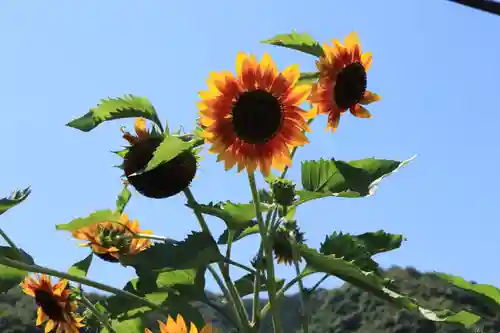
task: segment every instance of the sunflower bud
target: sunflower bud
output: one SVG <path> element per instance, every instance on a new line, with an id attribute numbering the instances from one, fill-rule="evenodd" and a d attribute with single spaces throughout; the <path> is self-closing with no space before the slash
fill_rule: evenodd
<path id="1" fill-rule="evenodd" d="M 272 194 L 276 203 L 283 206 L 291 206 L 294 202 L 296 197 L 295 186 L 290 180 L 284 179 L 274 179 L 271 183 Z"/>
<path id="2" fill-rule="evenodd" d="M 294 253 L 293 244 L 302 244 L 304 241 L 304 233 L 300 232 L 298 227 L 296 221 L 287 221 L 281 226 L 277 229 L 273 235 L 273 251 L 278 264 L 282 263 L 289 264 L 293 263 L 294 260 L 301 261 L 300 257 L 296 258 Z"/>

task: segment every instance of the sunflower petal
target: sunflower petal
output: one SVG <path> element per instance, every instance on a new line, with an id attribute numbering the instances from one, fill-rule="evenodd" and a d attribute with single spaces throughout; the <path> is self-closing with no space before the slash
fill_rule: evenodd
<path id="1" fill-rule="evenodd" d="M 365 69 L 365 71 L 368 71 L 370 69 L 372 62 L 372 53 L 370 52 L 366 52 L 361 55 L 361 63 Z"/>
<path id="2" fill-rule="evenodd" d="M 359 47 L 359 40 L 358 35 L 356 32 L 352 32 L 345 38 L 345 42 L 344 43 L 346 48 L 351 49 L 352 49 L 355 47 Z"/>
<path id="3" fill-rule="evenodd" d="M 51 332 L 55 327 L 55 321 L 53 320 L 49 320 L 46 325 L 45 328 L 44 332 L 47 333 Z"/>
<path id="4" fill-rule="evenodd" d="M 361 99 L 360 104 L 361 104 L 365 105 L 370 104 L 381 99 L 380 96 L 372 92 L 368 91 L 367 90 L 364 94 L 363 98 Z"/>
<path id="5" fill-rule="evenodd" d="M 141 117 L 139 118 L 137 118 L 134 123 L 134 127 L 137 137 L 140 138 L 148 137 L 148 133 L 146 123 L 146 119 Z"/>
<path id="6" fill-rule="evenodd" d="M 359 104 L 357 104 L 350 108 L 351 113 L 355 116 L 359 118 L 372 118 L 372 117 L 369 111 L 365 108 Z"/>
<path id="7" fill-rule="evenodd" d="M 308 85 L 300 85 L 292 88 L 292 89 L 288 95 L 283 103 L 286 104 L 299 104 L 299 105 L 305 101 L 309 96 L 311 92 L 312 86 Z"/>
<path id="8" fill-rule="evenodd" d="M 288 82 L 288 86 L 295 86 L 295 85 L 300 77 L 300 73 L 299 66 L 296 64 L 289 66 L 282 71 L 281 76 L 283 76 L 286 80 Z"/>
<path id="9" fill-rule="evenodd" d="M 236 73 L 237 77 L 241 78 L 242 76 L 243 64 L 248 58 L 248 57 L 244 52 L 240 52 L 237 54 L 236 61 Z"/>

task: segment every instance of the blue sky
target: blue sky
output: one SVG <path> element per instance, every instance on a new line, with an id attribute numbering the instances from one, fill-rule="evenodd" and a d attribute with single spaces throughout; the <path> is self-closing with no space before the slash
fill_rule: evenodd
<path id="1" fill-rule="evenodd" d="M 316 246 L 333 230 L 355 233 L 380 230 L 404 234 L 408 239 L 401 249 L 378 257 L 382 266 L 399 265 L 447 272 L 480 282 L 500 285 L 500 277 L 493 261 L 499 251 L 498 168 L 497 128 L 500 118 L 495 102 L 500 71 L 498 39 L 500 18 L 445 1 L 421 0 L 393 1 L 319 1 L 310 3 L 293 0 L 231 2 L 227 1 L 145 2 L 92 0 L 80 3 L 58 1 L 30 2 L 1 2 L 0 7 L 0 38 L 3 46 L 0 55 L 0 90 L 1 110 L 0 135 L 2 143 L 0 194 L 5 197 L 13 189 L 32 185 L 33 193 L 26 202 L 1 217 L 1 226 L 19 245 L 34 256 L 38 264 L 64 270 L 87 255 L 87 249 L 78 248 L 68 232 L 56 231 L 54 226 L 100 209 L 113 208 L 116 196 L 121 189 L 120 170 L 112 167 L 120 161 L 110 152 L 124 145 L 119 129 L 121 125 L 133 126 L 131 119 L 105 123 L 88 134 L 63 126 L 69 121 L 85 113 L 102 98 L 130 93 L 148 97 L 171 127 L 192 130 L 196 116 L 197 92 L 207 87 L 204 80 L 210 71 L 234 70 L 234 59 L 239 50 L 261 55 L 269 51 L 281 68 L 297 62 L 303 71 L 314 70 L 314 57 L 258 43 L 276 34 L 292 31 L 307 32 L 320 41 L 343 38 L 351 31 L 358 31 L 364 50 L 374 52 L 373 64 L 369 74 L 369 89 L 380 94 L 384 99 L 369 108 L 374 117 L 370 120 L 343 117 L 338 132 L 332 135 L 324 131 L 325 117 L 314 122 L 310 145 L 300 150 L 290 176 L 299 181 L 300 160 L 324 157 L 349 160 L 367 157 L 402 159 L 419 154 L 412 163 L 383 182 L 375 196 L 363 199 L 326 199 L 306 204 L 297 216 L 312 246 Z M 179 239 L 198 227 L 182 196 L 154 201 L 135 195 L 126 209 L 130 217 L 139 219 L 143 228 L 153 229 L 155 233 Z M 192 189 L 198 201 L 225 200 L 247 202 L 250 197 L 245 174 L 227 173 L 211 154 L 205 158 Z M 95 260 L 88 277 L 120 288 L 133 276 L 133 270 Z M 248 262 L 257 246 L 257 237 L 238 242 L 234 251 L 235 259 Z M 209 220 L 215 235 L 219 235 L 225 226 L 218 220 Z M 290 279 L 293 269 L 278 267 L 277 274 Z M 339 281 L 330 278 L 324 286 L 337 286 Z M 209 279 L 207 287 L 215 291 L 215 284 Z"/>

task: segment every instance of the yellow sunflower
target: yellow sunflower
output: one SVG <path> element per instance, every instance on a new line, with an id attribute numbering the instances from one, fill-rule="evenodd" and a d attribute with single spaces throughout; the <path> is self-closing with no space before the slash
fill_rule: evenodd
<path id="1" fill-rule="evenodd" d="M 320 77 L 317 84 L 313 86 L 312 92 L 309 100 L 313 105 L 313 109 L 308 113 L 307 117 L 314 117 L 319 114 L 328 114 L 328 127 L 333 131 L 337 129 L 341 115 L 349 109 L 354 116 L 361 118 L 371 118 L 371 115 L 363 105 L 367 105 L 380 99 L 378 95 L 367 90 L 367 74 L 372 62 L 372 54 L 369 52 L 362 53 L 357 34 L 353 32 L 346 37 L 344 45 L 336 40 L 332 40 L 333 46 L 325 43 L 322 47 L 324 52 L 324 56 L 320 57 L 316 64 L 320 73 Z"/>
<path id="2" fill-rule="evenodd" d="M 159 327 L 161 333 L 217 333 L 220 331 L 217 329 L 213 329 L 210 324 L 205 325 L 200 331 L 192 322 L 190 325 L 190 329 L 188 330 L 187 326 L 182 316 L 178 313 L 176 321 L 170 315 L 165 323 L 158 321 Z M 145 329 L 145 333 L 153 333 L 149 329 Z"/>
<path id="3" fill-rule="evenodd" d="M 36 274 L 33 276 L 28 276 L 20 285 L 24 293 L 35 298 L 36 303 L 38 307 L 37 314 L 36 326 L 40 326 L 46 321 L 45 333 L 54 331 L 58 333 L 79 333 L 79 328 L 85 326 L 82 322 L 83 318 L 76 315 L 77 303 L 75 300 L 70 300 L 71 291 L 68 289 L 68 280 L 61 280 L 57 283 L 52 285 L 50 276 Z"/>
<path id="4" fill-rule="evenodd" d="M 120 224 L 107 221 L 95 224 L 76 230 L 72 232 L 73 237 L 79 240 L 89 241 L 78 245 L 83 246 L 90 246 L 93 252 L 104 260 L 111 262 L 118 262 L 120 255 L 133 255 L 148 248 L 151 244 L 150 239 L 132 238 L 133 233 L 152 234 L 152 230 L 140 230 L 138 220 L 129 220 L 128 216 L 124 212 L 119 219 Z"/>
<path id="5" fill-rule="evenodd" d="M 269 174 L 271 167 L 278 170 L 291 165 L 290 151 L 292 147 L 304 145 L 309 142 L 303 131 L 310 131 L 304 119 L 306 113 L 299 107 L 309 96 L 311 87 L 307 85 L 296 85 L 300 73 L 297 65 L 292 65 L 279 74 L 273 61 L 268 54 L 264 54 L 259 64 L 254 56 L 239 52 L 236 59 L 236 76 L 226 71 L 219 73 L 211 73 L 207 81 L 209 89 L 198 94 L 202 100 L 198 105 L 200 112 L 200 123 L 204 130 L 199 134 L 211 144 L 210 152 L 218 154 L 218 161 L 224 161 L 225 169 L 230 170 L 236 165 L 239 172 L 246 168 L 248 172 L 252 172 L 258 167 L 265 176 Z"/>

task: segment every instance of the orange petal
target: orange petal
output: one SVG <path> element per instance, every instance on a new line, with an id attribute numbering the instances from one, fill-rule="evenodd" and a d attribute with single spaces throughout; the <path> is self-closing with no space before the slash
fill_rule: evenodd
<path id="1" fill-rule="evenodd" d="M 146 119 L 141 117 L 139 118 L 137 118 L 134 123 L 134 128 L 136 133 L 139 138 L 146 137 L 148 134 L 146 126 Z"/>
<path id="2" fill-rule="evenodd" d="M 237 77 L 242 77 L 243 64 L 248 58 L 248 57 L 244 52 L 240 52 L 237 54 L 236 61 L 236 73 Z"/>
<path id="3" fill-rule="evenodd" d="M 43 311 L 41 307 L 38 307 L 37 311 L 37 315 L 36 326 L 40 326 L 48 317 L 46 315 Z"/>
<path id="4" fill-rule="evenodd" d="M 370 52 L 366 52 L 361 55 L 361 63 L 365 69 L 365 71 L 368 71 L 370 69 L 372 62 L 372 53 Z"/>
<path id="5" fill-rule="evenodd" d="M 45 328 L 44 332 L 47 333 L 51 332 L 55 327 L 55 323 L 54 320 L 49 320 L 46 325 Z"/>
<path id="6" fill-rule="evenodd" d="M 285 99 L 284 103 L 287 104 L 291 105 L 295 104 L 299 105 L 305 101 L 309 96 L 311 92 L 312 86 L 308 85 L 298 85 L 300 86 L 295 86 Z"/>
<path id="7" fill-rule="evenodd" d="M 304 118 L 307 119 L 311 119 L 316 117 L 317 115 L 318 117 L 318 109 L 315 105 L 315 107 L 313 107 L 308 111 L 304 114 Z"/>
<path id="8" fill-rule="evenodd" d="M 360 104 L 366 105 L 372 103 L 381 99 L 380 96 L 374 93 L 369 91 L 365 91 L 364 95 L 360 102 Z"/>
<path id="9" fill-rule="evenodd" d="M 180 332 L 183 332 L 187 330 L 187 327 L 185 322 L 181 314 L 179 313 L 177 316 L 177 320 L 176 320 L 178 328 Z"/>
<path id="10" fill-rule="evenodd" d="M 370 118 L 372 117 L 368 110 L 362 106 L 358 104 L 357 104 L 350 108 L 351 113 L 355 116 L 359 118 Z"/>
<path id="11" fill-rule="evenodd" d="M 340 118 L 340 113 L 336 112 L 331 112 L 328 117 L 328 124 L 327 129 L 329 128 L 333 131 L 331 132 L 335 132 L 338 127 Z"/>
<path id="12" fill-rule="evenodd" d="M 285 68 L 281 74 L 286 80 L 287 81 L 289 86 L 294 86 L 300 77 L 300 73 L 299 66 L 296 64 Z"/>

